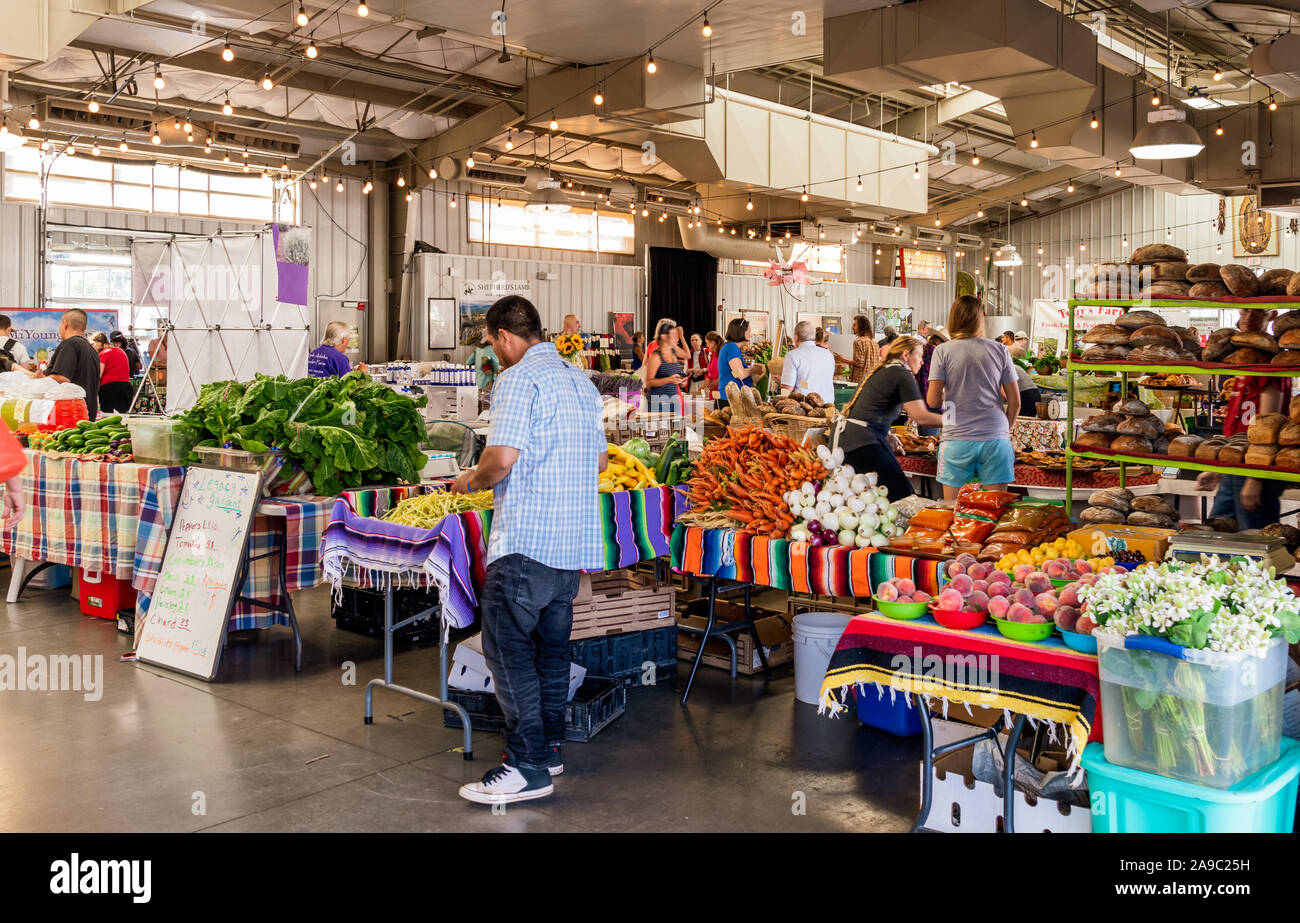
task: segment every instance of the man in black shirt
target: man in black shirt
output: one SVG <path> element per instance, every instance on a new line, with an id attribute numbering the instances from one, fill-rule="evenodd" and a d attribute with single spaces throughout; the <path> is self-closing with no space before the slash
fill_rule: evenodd
<path id="1" fill-rule="evenodd" d="M 89 419 L 94 420 L 98 413 L 98 395 L 100 384 L 100 361 L 98 353 L 85 337 L 87 326 L 87 314 L 79 309 L 70 309 L 62 315 L 59 328 L 61 343 L 56 349 L 45 374 L 59 382 L 71 382 L 80 386 L 86 391 L 85 398 Z"/>

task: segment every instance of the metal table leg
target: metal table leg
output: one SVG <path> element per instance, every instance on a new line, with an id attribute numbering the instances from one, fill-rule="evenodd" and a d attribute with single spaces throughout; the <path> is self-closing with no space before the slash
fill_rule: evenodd
<path id="1" fill-rule="evenodd" d="M 937 759 L 947 754 L 966 747 L 972 747 L 983 740 L 989 739 L 996 740 L 997 736 L 996 726 L 970 737 L 937 747 L 933 745 L 932 715 L 917 696 L 913 696 L 913 706 L 921 709 L 923 742 L 922 776 L 921 785 L 921 808 L 910 832 L 928 832 L 926 825 L 932 808 L 934 763 Z"/>
<path id="2" fill-rule="evenodd" d="M 464 745 L 463 758 L 468 761 L 473 759 L 472 736 L 472 726 L 468 712 L 458 703 L 446 701 L 449 669 L 446 647 L 450 644 L 448 624 L 439 612 L 442 631 L 440 642 L 440 698 L 393 682 L 393 634 L 395 629 L 427 616 L 427 611 L 410 617 L 394 625 L 393 620 L 393 590 L 391 585 L 385 590 L 384 601 L 384 678 L 368 681 L 364 694 L 364 723 L 373 724 L 373 690 L 378 687 L 456 712 L 462 723 Z"/>
<path id="3" fill-rule="evenodd" d="M 1014 807 L 1014 771 L 1016 752 L 1027 718 L 1023 715 L 1017 715 L 1007 741 L 1004 757 L 1004 777 L 1003 781 L 1004 789 L 1004 818 L 1003 833 L 1014 833 L 1013 811 Z"/>
<path id="4" fill-rule="evenodd" d="M 302 664 L 302 638 L 287 579 L 287 552 L 289 545 L 289 530 L 288 519 L 286 515 L 281 535 L 282 539 L 279 558 L 279 575 L 285 602 L 285 609 L 290 621 L 296 647 L 295 671 L 300 673 Z"/>
<path id="5" fill-rule="evenodd" d="M 703 633 L 700 637 L 700 645 L 690 671 L 681 700 L 682 705 L 686 704 L 694 680 L 705 653 L 705 647 L 715 623 L 715 611 L 717 582 L 714 576 L 708 577 L 709 585 L 709 602 L 706 626 Z"/>
<path id="6" fill-rule="evenodd" d="M 38 563 L 14 554 L 10 555 L 11 579 L 7 596 L 7 602 L 14 603 L 18 601 L 21 594 L 35 577 L 40 572 L 55 564 L 47 561 Z M 34 568 L 28 569 L 29 564 L 36 564 Z"/>

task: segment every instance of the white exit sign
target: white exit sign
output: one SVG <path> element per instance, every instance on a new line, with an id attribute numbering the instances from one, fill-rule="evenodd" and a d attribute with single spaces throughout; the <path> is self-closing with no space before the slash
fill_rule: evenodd
<path id="1" fill-rule="evenodd" d="M 1262 264 L 1261 258 L 1256 256 L 1254 257 L 1249 257 L 1247 264 L 1251 266 L 1258 266 Z"/>

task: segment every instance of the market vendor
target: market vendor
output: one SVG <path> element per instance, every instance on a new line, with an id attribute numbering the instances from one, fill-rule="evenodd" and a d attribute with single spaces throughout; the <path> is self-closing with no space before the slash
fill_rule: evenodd
<path id="1" fill-rule="evenodd" d="M 1241 530 L 1258 529 L 1278 522 L 1281 514 L 1280 497 L 1287 483 L 1279 480 L 1202 472 L 1196 480 L 1197 488 L 1204 490 L 1218 487 L 1209 518 L 1228 517 L 1236 520 Z M 1265 414 L 1282 412 L 1289 404 L 1291 393 L 1291 378 L 1237 375 L 1233 380 L 1234 385 L 1223 427 L 1223 435 L 1229 437 L 1247 432 L 1251 421 Z M 1262 333 L 1268 329 L 1277 312 L 1258 309 L 1242 310 L 1236 326 L 1245 333 Z"/>
<path id="2" fill-rule="evenodd" d="M 602 570 L 605 562 L 597 479 L 608 463 L 599 395 L 586 374 L 560 359 L 554 344 L 544 340 L 540 316 L 531 302 L 519 296 L 508 296 L 494 303 L 485 316 L 485 332 L 504 368 L 495 385 L 491 424 L 478 466 L 460 476 L 451 489 L 459 493 L 493 489 L 493 512 L 481 598 L 483 653 L 495 682 L 497 700 L 505 717 L 506 752 L 503 764 L 488 771 L 480 781 L 460 787 L 460 797 L 481 804 L 505 804 L 545 797 L 553 792 L 552 776 L 561 775 L 574 597 L 579 589 L 580 570 Z"/>
<path id="3" fill-rule="evenodd" d="M 581 322 L 577 315 L 571 314 L 566 314 L 563 320 L 563 334 L 566 336 L 581 335 Z"/>
<path id="4" fill-rule="evenodd" d="M 59 326 L 60 344 L 56 349 L 45 372 L 46 376 L 60 382 L 71 382 L 83 388 L 89 419 L 93 420 L 97 417 L 99 408 L 100 366 L 100 356 L 86 337 L 87 315 L 83 310 L 74 308 L 63 313 Z"/>
<path id="5" fill-rule="evenodd" d="M 930 411 L 923 401 L 915 376 L 921 367 L 924 345 L 917 337 L 902 334 L 892 342 L 881 363 L 860 385 L 844 409 L 836 434 L 837 444 L 845 453 L 845 462 L 858 472 L 877 472 L 879 484 L 886 487 L 891 503 L 913 494 L 914 490 L 900 466 L 894 453 L 902 447 L 890 428 L 902 409 L 917 426 L 938 427 L 943 423 L 940 414 Z"/>
<path id="6" fill-rule="evenodd" d="M 328 324 L 321 345 L 310 352 L 308 358 L 308 376 L 315 377 L 345 376 L 352 371 L 352 367 L 346 356 L 346 348 L 350 333 L 350 327 L 346 322 L 334 321 Z M 362 373 L 368 373 L 369 369 L 364 362 L 357 367 Z"/>
<path id="7" fill-rule="evenodd" d="M 804 320 L 795 325 L 795 338 L 799 345 L 785 355 L 780 384 L 784 388 L 798 394 L 817 393 L 827 405 L 834 405 L 834 385 L 835 357 L 830 351 L 816 344 L 816 329 L 810 321 Z"/>
<path id="8" fill-rule="evenodd" d="M 1021 406 L 1020 411 L 1020 416 L 1037 417 L 1037 405 L 1041 399 L 1041 394 L 1031 375 L 1017 360 L 1026 358 L 1025 346 L 1019 344 L 1010 348 L 1013 365 L 1017 375 Z"/>

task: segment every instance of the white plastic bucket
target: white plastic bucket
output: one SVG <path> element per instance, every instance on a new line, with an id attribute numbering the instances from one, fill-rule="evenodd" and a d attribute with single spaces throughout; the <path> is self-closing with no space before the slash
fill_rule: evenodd
<path id="1" fill-rule="evenodd" d="M 795 616 L 793 620 L 795 683 L 795 696 L 798 701 L 810 704 L 817 704 L 829 662 L 840 638 L 852 619 L 852 615 L 830 612 L 811 612 Z"/>

